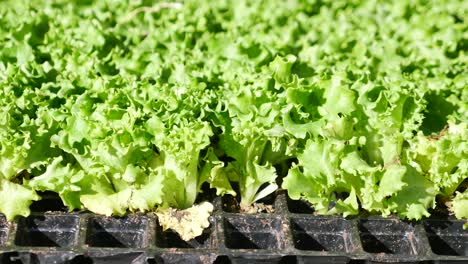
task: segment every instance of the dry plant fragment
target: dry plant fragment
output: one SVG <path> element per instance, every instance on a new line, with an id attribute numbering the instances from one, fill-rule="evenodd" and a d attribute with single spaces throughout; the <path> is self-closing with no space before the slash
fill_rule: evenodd
<path id="1" fill-rule="evenodd" d="M 212 204 L 208 202 L 204 202 L 197 205 L 194 205 L 188 209 L 180 210 L 172 208 L 162 209 L 158 209 L 156 213 L 160 224 L 163 228 L 163 230 L 171 229 L 178 233 L 181 238 L 185 241 L 188 241 L 201 235 L 204 229 L 210 226 L 209 218 L 214 208 Z"/>

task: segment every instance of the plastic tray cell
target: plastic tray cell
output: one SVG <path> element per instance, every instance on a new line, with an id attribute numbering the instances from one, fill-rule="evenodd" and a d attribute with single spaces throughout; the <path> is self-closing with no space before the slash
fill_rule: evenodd
<path id="1" fill-rule="evenodd" d="M 0 215 L 0 246 L 6 245 L 4 244 L 6 243 L 8 236 L 8 224 L 4 216 Z"/>
<path id="2" fill-rule="evenodd" d="M 468 230 L 464 230 L 463 227 L 464 221 L 457 221 L 435 220 L 426 220 L 423 224 L 432 250 L 435 254 L 439 255 L 462 256 L 468 256 Z"/>
<path id="3" fill-rule="evenodd" d="M 408 223 L 395 219 L 361 219 L 358 223 L 359 231 L 363 249 L 369 253 L 373 253 L 396 254 L 404 256 L 416 256 L 422 251 L 419 240 L 415 234 L 414 226 Z"/>
<path id="4" fill-rule="evenodd" d="M 83 257 L 74 260 L 76 264 L 119 264 L 124 263 L 139 264 L 147 264 L 147 258 L 144 253 L 136 252 L 124 252 L 126 253 L 116 251 L 115 253 L 107 255 L 99 256 L 91 256 Z"/>
<path id="5" fill-rule="evenodd" d="M 371 262 L 367 262 L 363 261 L 361 262 L 355 261 L 350 261 L 349 257 L 343 256 L 301 256 L 297 257 L 297 264 L 368 264 Z"/>
<path id="6" fill-rule="evenodd" d="M 77 239 L 79 223 L 79 217 L 74 215 L 32 215 L 26 218 L 21 218 L 18 223 L 14 245 L 28 247 L 71 247 L 75 245 Z"/>
<path id="7" fill-rule="evenodd" d="M 355 250 L 356 246 L 352 239 L 350 229 L 351 231 L 351 222 L 343 219 L 335 219 L 319 218 L 313 219 L 301 217 L 295 217 L 290 220 L 292 231 L 295 248 L 300 250 L 321 251 L 333 252 L 337 253 L 342 252 L 352 252 Z"/>
<path id="8" fill-rule="evenodd" d="M 155 214 L 130 214 L 124 217 L 106 217 L 87 212 L 62 212 L 58 202 L 32 205 L 33 215 L 10 223 L 0 214 L 0 263 L 59 264 L 103 264 L 124 263 L 143 264 L 166 263 L 195 263 L 204 264 L 241 263 L 304 264 L 308 263 L 347 264 L 400 263 L 436 264 L 468 264 L 468 231 L 463 229 L 464 221 L 451 218 L 435 218 L 412 223 L 393 218 L 369 217 L 344 218 L 339 216 L 316 216 L 307 202 L 290 200 L 285 193 L 280 190 L 275 194 L 263 199 L 265 203 L 274 207 L 274 212 L 268 213 L 257 210 L 251 214 L 228 210 L 237 206 L 228 206 L 227 200 L 217 197 L 212 200 L 215 208 L 210 219 L 210 225 L 201 236 L 189 241 L 184 241 L 171 229 L 163 231 Z M 43 198 L 49 197 L 49 194 L 43 194 Z M 52 201 L 56 198 L 51 196 Z"/>
<path id="9" fill-rule="evenodd" d="M 291 260 L 286 258 L 279 255 L 272 255 L 250 254 L 252 255 L 244 254 L 240 254 L 231 257 L 229 262 L 227 263 L 238 264 L 292 264 L 296 263 Z"/>
<path id="10" fill-rule="evenodd" d="M 86 244 L 90 247 L 126 248 L 144 248 L 147 244 L 148 218 L 141 216 L 132 216 L 117 218 L 95 216 L 88 219 L 86 239 Z"/>
<path id="11" fill-rule="evenodd" d="M 216 254 L 212 254 L 206 253 L 207 254 L 196 252 L 198 253 L 192 252 L 165 252 L 160 254 L 155 258 L 150 259 L 147 263 L 149 264 L 156 263 L 161 263 L 182 264 L 189 263 L 194 264 L 215 263 L 217 258 Z"/>
<path id="12" fill-rule="evenodd" d="M 283 221 L 277 217 L 266 217 L 258 215 L 252 216 L 225 216 L 223 223 L 226 247 L 232 249 L 259 249 L 279 251 L 284 248 L 283 232 L 284 228 Z"/>

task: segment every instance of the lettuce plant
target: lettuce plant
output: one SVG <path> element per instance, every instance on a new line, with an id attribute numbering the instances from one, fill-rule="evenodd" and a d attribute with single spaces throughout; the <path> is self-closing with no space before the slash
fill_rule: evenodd
<path id="1" fill-rule="evenodd" d="M 40 199 L 40 192 L 55 191 L 70 210 L 79 209 L 107 215 L 122 215 L 128 212 L 155 210 L 207 210 L 213 206 L 205 204 L 193 207 L 203 189 L 210 188 L 218 195 L 230 194 L 239 198 L 242 207 L 247 207 L 281 188 L 286 189 L 290 197 L 310 201 L 318 213 L 355 215 L 365 211 L 386 216 L 391 214 L 410 219 L 426 218 L 437 204 L 444 204 L 459 218 L 466 218 L 467 140 L 468 97 L 466 21 L 467 5 L 462 1 L 325 1 L 305 0 L 277 1 L 184 1 L 177 3 L 142 1 L 36 1 L 17 0 L 0 2 L 0 172 L 0 211 L 10 220 L 17 216 L 27 216 L 32 202 Z"/>

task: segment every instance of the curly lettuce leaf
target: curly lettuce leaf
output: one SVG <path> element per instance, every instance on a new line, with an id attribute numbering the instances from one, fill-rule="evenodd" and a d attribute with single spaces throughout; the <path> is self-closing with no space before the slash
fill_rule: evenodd
<path id="1" fill-rule="evenodd" d="M 467 219 L 468 217 L 468 192 L 465 190 L 463 193 L 457 192 L 455 197 L 453 200 L 451 205 L 451 209 L 455 215 L 458 219 Z M 465 226 L 467 226 L 466 223 Z"/>
<path id="2" fill-rule="evenodd" d="M 32 202 L 41 199 L 34 190 L 30 189 L 19 184 L 13 183 L 6 180 L 0 178 L 0 211 L 6 216 L 7 220 L 11 221 L 17 216 L 22 216 L 27 217 L 30 213 L 29 207 Z"/>

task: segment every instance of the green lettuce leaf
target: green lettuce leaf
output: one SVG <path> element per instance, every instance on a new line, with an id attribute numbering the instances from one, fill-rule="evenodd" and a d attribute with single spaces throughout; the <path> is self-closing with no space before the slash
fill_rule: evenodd
<path id="1" fill-rule="evenodd" d="M 0 193 L 2 194 L 0 197 L 0 210 L 6 217 L 9 221 L 13 220 L 17 216 L 22 216 L 27 217 L 30 213 L 29 207 L 32 201 L 36 201 L 40 199 L 36 192 L 19 184 L 13 183 L 6 180 L 0 178 Z"/>

